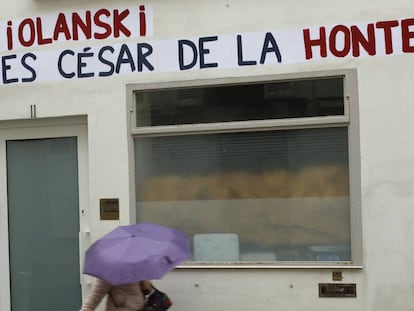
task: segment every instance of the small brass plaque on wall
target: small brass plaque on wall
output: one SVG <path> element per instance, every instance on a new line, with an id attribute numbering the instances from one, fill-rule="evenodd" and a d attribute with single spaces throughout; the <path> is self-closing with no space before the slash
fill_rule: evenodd
<path id="1" fill-rule="evenodd" d="M 107 198 L 103 199 L 100 199 L 100 220 L 119 220 L 119 199 L 117 198 Z"/>
<path id="2" fill-rule="evenodd" d="M 341 271 L 333 271 L 332 274 L 332 280 L 335 281 L 341 281 L 343 280 L 342 273 Z"/>
<path id="3" fill-rule="evenodd" d="M 319 297 L 347 297 L 351 298 L 356 297 L 356 284 L 351 283 L 353 284 L 347 283 L 349 284 L 327 283 L 320 283 L 319 286 Z"/>

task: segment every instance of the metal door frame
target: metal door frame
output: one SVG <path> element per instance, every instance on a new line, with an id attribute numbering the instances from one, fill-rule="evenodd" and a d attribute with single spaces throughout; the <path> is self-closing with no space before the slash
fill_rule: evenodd
<path id="1" fill-rule="evenodd" d="M 6 141 L 11 140 L 21 140 L 64 137 L 76 137 L 78 150 L 78 173 L 79 207 L 79 226 L 80 230 L 79 234 L 80 266 L 82 271 L 84 250 L 90 241 L 89 203 L 89 190 L 88 173 L 89 169 L 88 160 L 88 146 L 87 123 L 85 115 L 80 117 L 56 118 L 49 118 L 28 120 L 6 121 L 0 121 L 0 230 L 0 274 L 0 310 L 11 310 L 11 306 L 9 252 L 8 221 L 7 176 Z M 81 273 L 79 279 L 81 285 L 86 283 Z M 84 291 L 84 285 L 81 290 Z"/>

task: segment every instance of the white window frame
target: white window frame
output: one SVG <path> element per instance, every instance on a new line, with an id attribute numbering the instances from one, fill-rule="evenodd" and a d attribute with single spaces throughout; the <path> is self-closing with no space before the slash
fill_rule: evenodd
<path id="1" fill-rule="evenodd" d="M 222 263 L 212 262 L 186 262 L 179 268 L 359 268 L 363 268 L 361 205 L 360 150 L 357 71 L 356 69 L 345 69 L 341 70 L 334 70 L 292 74 L 285 74 L 197 80 L 136 84 L 127 84 L 126 89 L 127 104 L 129 109 L 130 165 L 130 173 L 131 189 L 135 189 L 133 138 L 138 137 L 150 137 L 185 134 L 220 133 L 293 129 L 300 129 L 324 127 L 346 126 L 348 130 L 349 170 L 350 190 L 350 211 L 351 261 L 342 262 L 319 262 L 315 261 L 299 262 L 291 262 L 281 261 L 257 263 L 239 262 Z M 254 83 L 282 82 L 306 79 L 333 78 L 342 77 L 344 82 L 344 114 L 337 116 L 306 117 L 268 120 L 256 120 L 216 123 L 136 127 L 135 91 L 153 91 L 170 89 L 215 86 L 225 86 Z M 135 210 L 135 192 L 131 190 L 131 210 Z M 135 217 L 135 212 L 130 216 Z"/>

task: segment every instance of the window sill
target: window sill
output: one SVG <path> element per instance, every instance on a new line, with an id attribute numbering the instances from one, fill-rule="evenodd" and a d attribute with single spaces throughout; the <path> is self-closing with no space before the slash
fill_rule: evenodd
<path id="1" fill-rule="evenodd" d="M 354 264 L 351 262 L 251 262 L 247 263 L 243 262 L 225 262 L 221 263 L 213 262 L 185 262 L 184 264 L 177 267 L 179 269 L 361 269 L 364 267 L 358 264 Z"/>

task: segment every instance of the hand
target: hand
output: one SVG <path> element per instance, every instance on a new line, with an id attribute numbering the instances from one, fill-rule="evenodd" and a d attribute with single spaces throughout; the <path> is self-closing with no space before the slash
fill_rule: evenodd
<path id="1" fill-rule="evenodd" d="M 152 285 L 151 281 L 145 280 L 147 281 L 142 281 L 141 284 L 141 288 L 143 291 L 144 292 L 150 292 L 152 289 Z"/>

